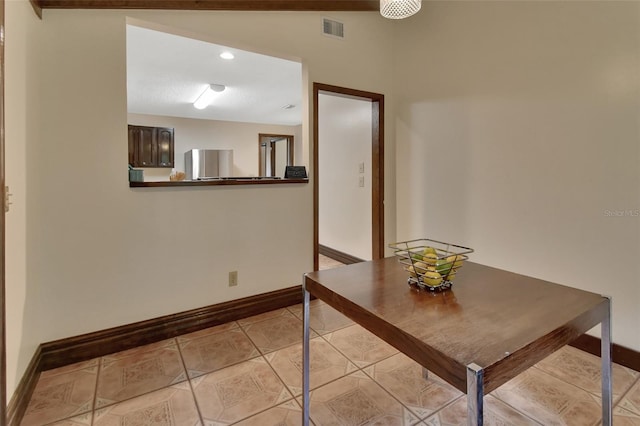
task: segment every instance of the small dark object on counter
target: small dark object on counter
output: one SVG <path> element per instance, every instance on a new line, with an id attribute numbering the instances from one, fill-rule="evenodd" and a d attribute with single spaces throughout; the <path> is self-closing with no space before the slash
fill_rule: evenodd
<path id="1" fill-rule="evenodd" d="M 286 166 L 285 171 L 284 177 L 285 179 L 290 178 L 307 178 L 306 168 L 303 166 Z"/>

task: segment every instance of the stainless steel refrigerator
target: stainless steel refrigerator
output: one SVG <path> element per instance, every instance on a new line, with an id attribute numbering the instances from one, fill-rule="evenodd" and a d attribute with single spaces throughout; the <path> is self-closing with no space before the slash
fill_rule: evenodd
<path id="1" fill-rule="evenodd" d="M 229 177 L 233 176 L 233 150 L 194 149 L 185 152 L 185 167 L 186 179 L 191 180 L 201 180 L 209 178 L 224 177 Z"/>

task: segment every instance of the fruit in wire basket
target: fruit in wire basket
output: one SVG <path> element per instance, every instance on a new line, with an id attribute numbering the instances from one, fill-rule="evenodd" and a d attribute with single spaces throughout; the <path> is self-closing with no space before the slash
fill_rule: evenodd
<path id="1" fill-rule="evenodd" d="M 423 256 L 427 254 L 436 254 L 437 256 L 437 252 L 435 248 L 428 246 L 424 249 L 423 253 Z"/>
<path id="2" fill-rule="evenodd" d="M 415 262 L 414 265 L 415 269 L 418 273 L 422 273 L 426 272 L 429 268 L 429 266 L 427 263 L 423 262 Z"/>
<path id="3" fill-rule="evenodd" d="M 452 282 L 456 276 L 459 269 L 467 258 L 467 254 L 473 252 L 473 249 L 428 239 L 417 239 L 393 244 L 389 246 L 396 249 L 396 254 L 410 276 L 409 285 L 417 283 L 420 288 L 428 287 L 433 290 L 450 288 Z"/>
<path id="4" fill-rule="evenodd" d="M 417 278 L 419 274 L 420 275 L 421 275 L 427 271 L 428 265 L 422 262 L 416 262 L 411 265 L 406 265 L 405 269 L 410 275 Z"/>
<path id="5" fill-rule="evenodd" d="M 435 253 L 428 252 L 430 253 L 427 253 L 423 254 L 423 262 L 429 265 L 434 266 L 435 266 L 437 261 L 438 261 L 438 255 Z"/>
<path id="6" fill-rule="evenodd" d="M 417 278 L 417 273 L 416 275 L 415 269 L 413 265 L 408 265 L 407 267 L 406 265 L 404 269 L 409 273 L 410 277 L 411 276 L 415 278 Z"/>
<path id="7" fill-rule="evenodd" d="M 454 265 L 454 263 L 449 261 L 446 259 L 438 259 L 435 265 L 435 269 L 443 276 L 450 274 Z"/>
<path id="8" fill-rule="evenodd" d="M 450 262 L 453 266 L 454 268 L 458 268 L 462 266 L 463 260 L 464 259 L 460 256 L 456 255 L 451 255 L 446 258 L 447 262 Z"/>
<path id="9" fill-rule="evenodd" d="M 427 285 L 432 287 L 436 287 L 442 283 L 443 279 L 441 275 L 437 271 L 433 270 L 430 270 L 426 271 L 423 277 L 423 282 Z"/>

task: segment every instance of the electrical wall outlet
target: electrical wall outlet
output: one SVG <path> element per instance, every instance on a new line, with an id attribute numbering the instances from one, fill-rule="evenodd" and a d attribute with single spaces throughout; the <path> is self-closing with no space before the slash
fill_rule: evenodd
<path id="1" fill-rule="evenodd" d="M 359 173 L 364 173 L 365 169 L 365 164 L 366 163 L 362 162 L 360 163 L 359 164 Z"/>
<path id="2" fill-rule="evenodd" d="M 365 181 L 364 176 L 361 176 L 359 179 L 359 187 L 364 187 L 365 185 Z"/>
<path id="3" fill-rule="evenodd" d="M 236 271 L 232 271 L 230 272 L 229 273 L 229 282 L 228 286 L 230 287 L 239 285 L 238 284 L 238 272 Z"/>

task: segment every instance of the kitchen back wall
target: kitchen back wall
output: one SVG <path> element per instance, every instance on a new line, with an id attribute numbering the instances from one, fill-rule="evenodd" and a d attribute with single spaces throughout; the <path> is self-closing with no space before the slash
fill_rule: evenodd
<path id="1" fill-rule="evenodd" d="M 302 161 L 302 126 L 289 126 L 269 124 L 209 120 L 162 116 L 128 113 L 128 124 L 137 125 L 174 128 L 175 150 L 175 161 L 174 169 L 178 171 L 185 171 L 184 164 L 184 153 L 192 149 L 234 149 L 234 167 L 233 176 L 258 176 L 259 155 L 258 134 L 263 133 L 270 134 L 293 135 L 295 144 L 294 149 L 296 156 L 296 165 L 309 165 Z M 172 170 L 161 168 L 146 168 L 145 173 L 145 181 L 168 180 Z"/>

